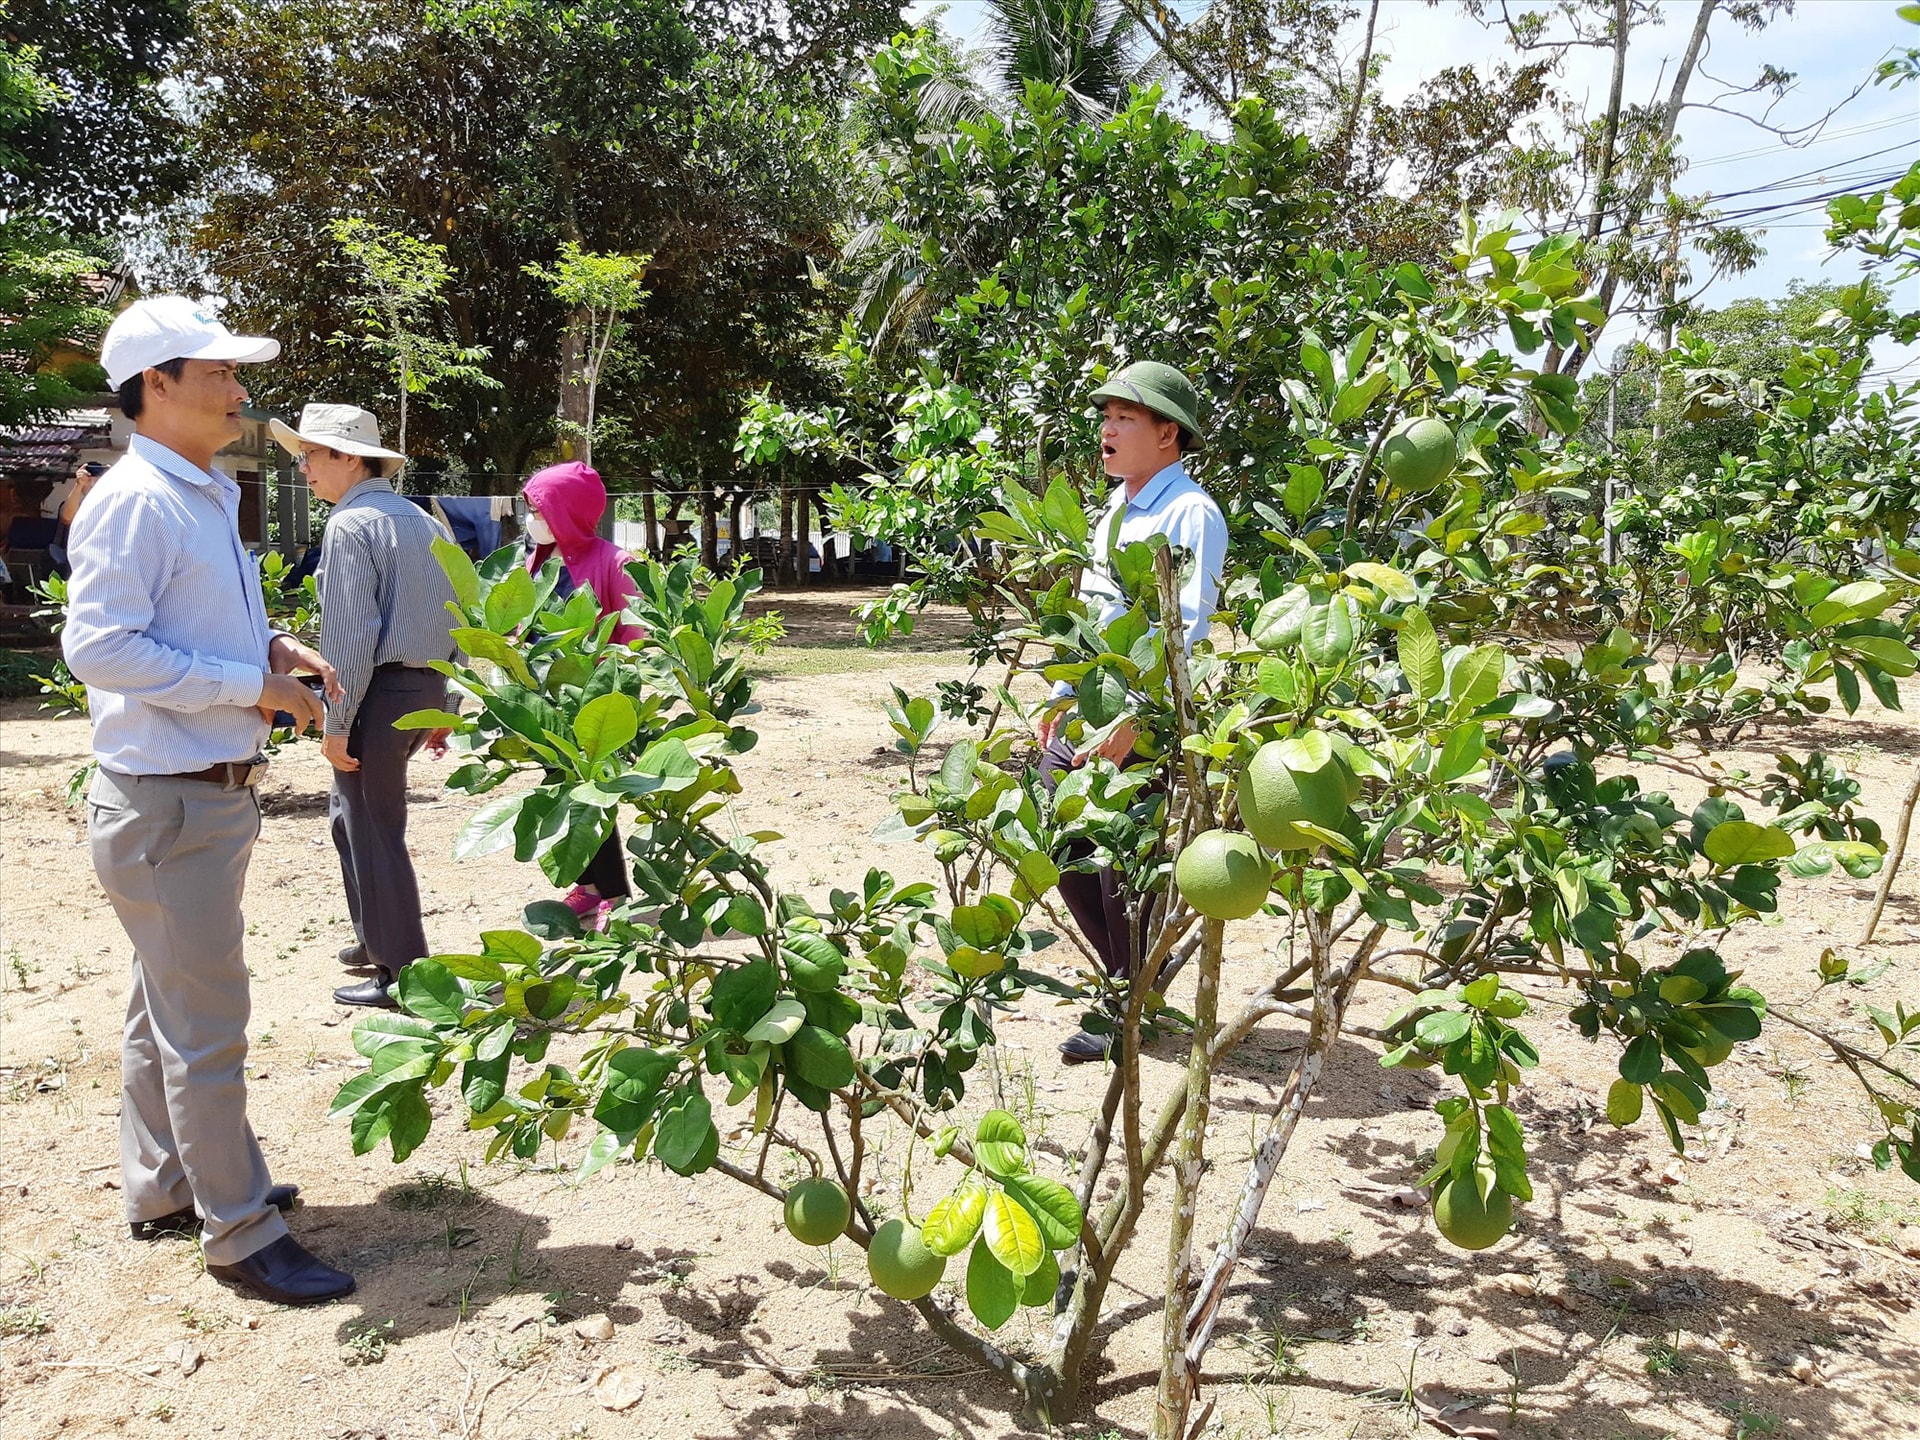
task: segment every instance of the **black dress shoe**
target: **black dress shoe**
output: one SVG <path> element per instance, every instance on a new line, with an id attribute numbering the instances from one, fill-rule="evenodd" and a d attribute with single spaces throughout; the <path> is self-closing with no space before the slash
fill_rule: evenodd
<path id="1" fill-rule="evenodd" d="M 130 1233 L 134 1239 L 149 1241 L 171 1236 L 183 1236 L 195 1234 L 201 1229 L 203 1222 L 194 1207 L 189 1206 L 151 1220 L 130 1223 Z M 298 1185 L 278 1184 L 269 1187 L 265 1197 L 268 1203 L 283 1213 L 291 1210 L 299 1190 Z"/>
<path id="2" fill-rule="evenodd" d="M 1057 1048 L 1065 1063 L 1072 1064 L 1088 1063 L 1105 1060 L 1109 1055 L 1111 1044 L 1111 1036 L 1092 1034 L 1083 1030 L 1077 1032 Z"/>
<path id="3" fill-rule="evenodd" d="M 289 1236 L 283 1236 L 262 1249 L 231 1265 L 208 1264 L 206 1273 L 225 1283 L 236 1285 L 268 1301 L 289 1305 L 317 1304 L 351 1294 L 356 1285 L 352 1275 L 326 1265 Z"/>
<path id="4" fill-rule="evenodd" d="M 333 993 L 334 1002 L 341 1005 L 389 1009 L 397 1009 L 398 1005 L 388 992 L 395 979 L 383 970 L 377 970 L 374 975 L 363 981 L 336 989 Z"/>
<path id="5" fill-rule="evenodd" d="M 338 951 L 338 959 L 345 968 L 357 970 L 375 968 L 375 962 L 361 943 L 357 942 Z"/>

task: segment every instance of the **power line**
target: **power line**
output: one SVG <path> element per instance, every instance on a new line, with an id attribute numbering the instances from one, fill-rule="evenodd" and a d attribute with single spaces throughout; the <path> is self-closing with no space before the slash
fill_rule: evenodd
<path id="1" fill-rule="evenodd" d="M 1736 152 L 1689 163 L 1687 173 L 1716 165 L 1765 156 L 1785 148 L 1808 149 L 1818 145 L 1901 126 L 1913 127 L 1914 122 L 1911 117 L 1904 116 L 1834 131 L 1802 147 L 1788 147 L 1778 142 L 1746 151 Z"/>

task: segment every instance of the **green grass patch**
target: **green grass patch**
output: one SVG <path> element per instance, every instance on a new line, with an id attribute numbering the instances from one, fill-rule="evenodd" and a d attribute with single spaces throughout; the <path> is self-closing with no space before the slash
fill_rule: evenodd
<path id="1" fill-rule="evenodd" d="M 965 653 L 957 647 L 929 648 L 925 649 L 898 647 L 876 650 L 854 643 L 843 645 L 817 646 L 778 645 L 748 661 L 751 673 L 764 678 L 777 678 L 877 672 L 906 665 L 939 663 L 944 660 L 961 661 Z"/>

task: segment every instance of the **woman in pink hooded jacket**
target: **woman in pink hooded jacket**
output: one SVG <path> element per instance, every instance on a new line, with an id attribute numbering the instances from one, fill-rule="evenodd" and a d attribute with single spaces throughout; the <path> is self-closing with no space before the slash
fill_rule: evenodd
<path id="1" fill-rule="evenodd" d="M 533 544 L 526 564 L 536 574 L 556 552 L 562 563 L 564 588 L 570 592 L 584 585 L 596 596 L 602 617 L 622 611 L 638 589 L 626 570 L 634 557 L 596 533 L 607 503 L 607 494 L 598 472 L 578 461 L 549 466 L 531 477 L 521 491 L 530 511 L 526 533 Z M 563 901 L 591 928 L 599 928 L 612 905 L 630 894 L 622 844 L 616 828 L 590 862 Z M 619 622 L 611 633 L 614 643 L 627 644 L 645 634 L 642 626 Z"/>

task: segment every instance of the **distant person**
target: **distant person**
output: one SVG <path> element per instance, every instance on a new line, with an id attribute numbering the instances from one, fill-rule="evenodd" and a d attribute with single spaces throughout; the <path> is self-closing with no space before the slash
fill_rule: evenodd
<path id="1" fill-rule="evenodd" d="M 449 538 L 437 520 L 391 487 L 404 459 L 381 444 L 377 419 L 365 410 L 342 404 L 309 404 L 295 428 L 274 420 L 273 438 L 296 455 L 313 494 L 333 507 L 324 528 L 317 577 L 321 622 L 320 652 L 338 673 L 341 695 L 327 707 L 322 752 L 334 770 L 328 813 L 356 943 L 340 953 L 343 964 L 373 973 L 332 993 L 340 1005 L 396 1008 L 390 990 L 406 965 L 428 954 L 415 869 L 406 846 L 408 762 L 424 745 L 443 755 L 447 730 L 397 730 L 394 722 L 413 711 L 445 708 L 447 677 L 429 667 L 456 653 L 449 634 L 454 591 L 431 548 L 435 538 Z"/>
<path id="2" fill-rule="evenodd" d="M 1190 554 L 1192 566 L 1180 589 L 1181 615 L 1188 649 L 1206 634 L 1217 598 L 1227 549 L 1227 525 L 1218 504 L 1186 473 L 1183 457 L 1202 446 L 1197 393 L 1189 378 L 1171 366 L 1148 361 L 1126 367 L 1093 392 L 1091 399 L 1102 407 L 1101 452 L 1105 471 L 1117 483 L 1092 533 L 1099 538 L 1095 564 L 1083 572 L 1078 593 L 1095 609 L 1094 624 L 1102 630 L 1126 612 L 1130 603 L 1110 573 L 1113 552 L 1160 534 Z M 1132 952 L 1123 881 L 1108 866 L 1093 872 L 1063 872 L 1058 887 L 1075 921 L 1113 979 L 1130 978 L 1138 959 Z M 1095 754 L 1122 765 L 1133 752 L 1138 733 L 1126 717 L 1099 746 L 1079 751 L 1063 735 L 1073 687 L 1062 682 L 1038 725 L 1042 778 L 1050 790 L 1063 772 L 1084 764 Z M 1106 1058 L 1111 1038 L 1081 1030 L 1058 1047 L 1067 1064 Z"/>
<path id="3" fill-rule="evenodd" d="M 95 872 L 134 948 L 122 1057 L 121 1176 L 126 1215 L 136 1239 L 199 1230 L 208 1273 L 278 1304 L 316 1303 L 352 1292 L 354 1278 L 323 1263 L 290 1237 L 282 1212 L 292 1206 L 297 1186 L 274 1185 L 248 1120 L 245 1070 L 250 1000 L 240 900 L 261 817 L 255 790 L 266 768 L 260 752 L 275 711 L 290 713 L 297 731 L 322 724 L 322 700 L 288 671 L 317 672 L 337 697 L 338 681 L 320 655 L 268 626 L 258 571 L 237 533 L 240 488 L 212 466 L 215 454 L 243 434 L 238 363 L 271 361 L 281 348 L 275 340 L 234 335 L 185 297 L 157 297 L 133 303 L 108 327 L 99 358 L 134 430 L 126 456 L 107 472 L 75 516 L 68 545 L 72 571 L 62 649 L 72 673 L 87 686 L 98 769 L 89 793 L 89 829 Z"/>
<path id="4" fill-rule="evenodd" d="M 68 555 L 68 545 L 72 523 L 80 505 L 99 478 L 105 474 L 107 467 L 99 461 L 78 464 L 66 493 L 57 510 L 57 528 L 48 546 L 48 557 L 54 573 L 65 579 L 70 576 L 71 570 Z"/>
<path id="5" fill-rule="evenodd" d="M 521 492 L 528 506 L 527 536 L 530 544 L 526 567 L 537 574 L 556 553 L 562 562 L 562 581 L 568 593 L 584 585 L 593 591 L 603 617 L 621 612 L 638 590 L 625 569 L 635 558 L 596 533 L 608 500 L 599 472 L 578 461 L 547 467 L 530 478 Z M 562 900 L 588 928 L 601 928 L 611 907 L 631 893 L 623 848 L 617 830 L 608 837 Z M 611 632 L 614 644 L 627 644 L 645 633 L 638 625 L 621 622 Z"/>

